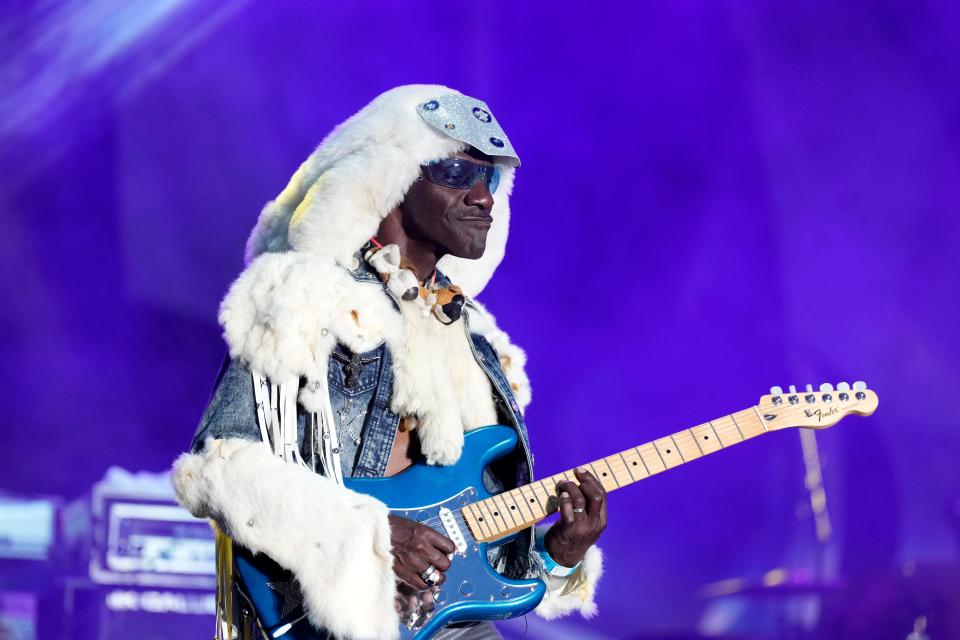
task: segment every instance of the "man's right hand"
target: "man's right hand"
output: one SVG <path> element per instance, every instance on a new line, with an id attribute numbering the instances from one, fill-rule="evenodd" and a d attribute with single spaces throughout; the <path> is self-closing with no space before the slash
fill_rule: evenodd
<path id="1" fill-rule="evenodd" d="M 444 573 L 450 566 L 448 555 L 456 551 L 456 546 L 451 540 L 429 527 L 399 516 L 389 515 L 394 572 L 398 579 L 418 590 L 426 590 L 443 583 L 445 579 Z M 431 564 L 440 572 L 434 579 L 434 585 L 428 585 L 421 576 Z"/>

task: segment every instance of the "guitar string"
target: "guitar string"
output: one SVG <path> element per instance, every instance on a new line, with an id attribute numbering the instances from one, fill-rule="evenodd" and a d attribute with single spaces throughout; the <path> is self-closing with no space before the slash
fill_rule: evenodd
<path id="1" fill-rule="evenodd" d="M 724 425 L 718 425 L 721 430 L 728 429 L 728 434 L 732 434 L 738 432 L 735 421 L 730 417 L 734 414 L 728 414 L 730 415 L 719 418 L 715 420 L 710 423 L 704 423 L 704 424 L 719 423 L 725 420 L 729 421 L 730 424 Z M 522 486 L 523 487 L 531 487 L 535 484 L 542 484 L 555 478 L 560 477 L 558 480 L 554 481 L 555 485 L 564 480 L 562 476 L 572 472 L 569 470 L 556 474 L 552 474 L 552 475 Z M 457 524 L 461 525 L 469 529 L 469 526 L 466 522 L 466 516 L 462 514 L 466 508 L 471 505 L 466 505 L 463 507 L 455 510 L 451 510 L 451 513 L 453 513 L 455 518 L 459 518 Z M 437 528 L 433 525 L 442 525 L 442 518 L 439 516 L 434 516 L 418 522 L 435 529 Z M 655 446 L 653 443 L 656 441 L 649 441 L 651 442 L 644 443 L 632 449 L 638 449 L 641 447 L 649 445 L 650 446 Z M 476 501 L 470 504 L 474 505 L 489 499 L 493 498 L 495 496 L 490 496 L 490 498 L 485 498 L 481 500 Z M 512 491 L 518 490 L 522 487 L 518 487 L 507 491 L 500 494 L 493 494 L 496 495 L 501 496 L 505 493 L 508 493 Z M 497 517 L 503 518 L 505 525 L 507 521 L 505 517 L 499 515 L 499 507 L 497 507 L 497 511 L 493 513 L 497 513 Z M 538 521 L 550 515 L 556 511 L 552 511 L 547 513 L 541 518 L 536 521 Z M 535 497 L 539 498 L 534 489 L 531 488 L 531 492 L 533 492 Z M 736 444 L 743 441 L 748 438 L 741 438 L 741 440 L 731 444 Z M 699 426 L 705 426 L 703 425 L 695 425 L 695 427 L 691 427 L 688 431 Z M 713 424 L 715 432 L 718 427 L 716 424 Z M 743 411 L 751 411 L 751 409 L 744 409 Z M 520 514 L 526 523 L 526 518 Z M 499 525 L 493 525 L 499 530 Z M 627 467 L 623 465 L 622 469 L 627 469 Z M 492 531 L 493 527 L 487 527 Z M 597 462 L 605 458 L 600 458 Z M 616 456 L 616 453 L 610 455 Z M 683 433 L 681 431 L 676 433 Z M 595 463 L 591 462 L 590 465 Z M 533 513 L 532 509 L 529 510 Z M 654 475 L 653 473 L 648 475 Z M 663 436 L 666 437 L 671 437 L 669 436 Z"/>
<path id="2" fill-rule="evenodd" d="M 739 431 L 733 418 L 731 416 L 734 414 L 729 414 L 728 416 L 724 416 L 713 421 L 711 421 L 715 431 L 718 429 L 722 431 L 726 430 L 728 436 L 729 435 L 735 433 L 739 435 L 738 431 Z M 555 485 L 564 480 L 563 476 L 572 472 L 569 470 L 557 474 L 553 474 L 544 478 L 521 486 L 526 487 L 531 487 L 536 484 L 542 484 L 548 481 L 554 480 Z M 420 522 L 422 524 L 433 527 L 433 525 L 440 524 L 442 525 L 442 520 L 439 516 L 435 516 Z M 463 511 L 470 505 L 468 505 L 456 510 L 451 510 L 451 512 L 460 517 L 460 522 L 457 524 L 463 524 L 467 526 L 465 522 L 465 515 L 463 515 Z M 637 446 L 632 449 L 638 449 L 644 446 L 656 446 L 652 443 L 657 442 L 654 440 Z M 499 507 L 496 507 L 497 510 L 492 512 L 497 513 L 496 517 L 499 517 L 504 520 L 505 525 L 507 519 L 499 515 Z M 522 487 L 517 487 L 517 488 L 509 490 L 500 494 L 494 494 L 501 496 L 505 493 L 508 493 L 512 491 L 518 490 Z M 477 504 L 480 502 L 491 499 L 493 496 L 489 498 L 482 499 L 470 504 Z M 738 442 L 730 443 L 732 444 L 736 444 L 745 440 L 749 438 L 741 438 Z M 702 425 L 695 425 L 695 427 L 691 427 L 688 431 L 699 426 L 703 426 L 710 423 L 705 423 Z M 543 517 L 544 518 L 551 514 L 556 512 L 551 511 L 545 514 Z M 533 492 L 535 497 L 539 498 L 534 489 L 531 488 L 531 492 Z M 730 424 L 718 424 L 724 421 L 728 421 Z M 753 409 L 744 409 L 743 412 L 748 412 Z M 526 523 L 526 519 L 521 512 L 521 516 Z M 500 526 L 495 524 L 494 527 L 499 530 Z M 625 466 L 619 467 L 625 470 L 628 468 L 624 465 Z M 615 454 L 610 454 L 613 456 L 617 456 L 616 452 Z M 606 458 L 602 458 L 597 461 L 598 462 Z M 493 531 L 493 527 L 487 527 Z M 559 477 L 559 479 L 555 480 L 553 479 Z M 671 436 L 663 436 L 666 438 Z M 611 466 L 611 470 L 614 474 L 613 470 Z M 594 464 L 594 462 L 590 462 L 592 463 L 587 464 Z M 683 433 L 681 431 L 676 433 Z M 529 510 L 533 513 L 532 509 Z M 539 518 L 538 521 L 543 518 Z"/>
<path id="3" fill-rule="evenodd" d="M 656 446 L 654 443 L 659 440 L 681 434 L 685 431 L 692 431 L 693 428 L 708 426 L 712 427 L 715 432 L 720 431 L 725 431 L 728 436 L 736 432 L 741 439 L 728 445 L 723 445 L 721 441 L 721 448 L 725 448 L 757 436 L 751 436 L 747 438 L 742 437 L 740 430 L 733 416 L 738 413 L 751 412 L 753 411 L 754 407 L 750 407 L 716 419 L 708 422 L 699 424 L 689 428 L 652 441 L 647 442 L 631 448 L 639 450 L 641 447 L 648 446 L 653 446 L 656 450 Z M 555 485 L 564 479 L 561 477 L 572 472 L 572 470 L 567 470 L 527 484 L 495 495 L 502 495 L 513 491 L 517 491 L 523 487 L 531 487 L 536 484 L 542 484 L 553 479 L 559 477 L 561 478 L 553 482 Z M 451 510 L 455 518 L 459 518 L 456 523 L 465 527 L 469 530 L 469 526 L 466 522 L 466 517 L 463 513 L 466 508 L 492 498 L 494 496 L 490 496 L 490 498 L 484 498 L 483 500 L 479 500 L 456 510 Z M 442 519 L 438 516 L 434 516 L 421 521 L 420 523 L 435 529 L 437 528 L 433 525 L 442 525 Z M 780 417 L 787 417 L 794 414 L 799 414 L 800 410 L 803 408 L 802 405 L 796 405 L 792 407 L 785 407 L 786 411 L 783 412 Z M 596 461 L 587 464 L 591 465 L 600 461 L 604 461 L 608 458 L 619 455 L 615 453 L 603 458 L 601 458 Z M 614 464 L 618 464 L 618 468 L 626 469 L 629 473 L 629 468 L 625 465 L 620 466 L 615 460 Z M 641 480 L 661 472 L 661 471 L 654 473 L 650 473 L 646 476 L 639 479 Z M 541 519 L 545 518 L 555 512 L 548 512 Z M 539 498 L 534 489 L 531 488 L 531 492 L 533 492 L 535 497 Z M 616 473 L 611 465 L 611 472 L 615 474 Z M 504 521 L 506 524 L 506 518 L 504 518 L 498 514 Z M 701 457 L 708 454 L 701 454 L 698 458 Z M 489 530 L 493 531 L 493 528 L 488 526 Z M 500 525 L 495 525 L 498 530 Z M 721 424 L 726 421 L 729 424 Z M 697 458 L 691 458 L 689 461 L 691 461 Z M 631 484 L 635 481 L 631 479 Z M 684 458 L 684 462 L 688 461 Z M 666 466 L 664 471 L 668 469 Z M 525 517 L 523 522 L 526 522 Z M 719 439 L 719 432 L 717 434 Z M 529 510 L 533 513 L 532 509 Z M 718 452 L 721 449 L 717 449 Z M 630 449 L 625 450 L 629 451 Z"/>

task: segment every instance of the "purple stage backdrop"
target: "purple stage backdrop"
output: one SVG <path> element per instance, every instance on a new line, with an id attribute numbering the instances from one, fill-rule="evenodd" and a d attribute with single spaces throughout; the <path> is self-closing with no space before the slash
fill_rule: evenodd
<path id="1" fill-rule="evenodd" d="M 960 431 L 950 403 L 958 397 L 960 222 L 960 9 L 952 2 L 673 3 L 352 3 L 70 0 L 57 3 L 9 3 L 1 9 L 0 173 L 3 406 L 0 489 L 12 496 L 82 496 L 112 465 L 161 472 L 188 446 L 225 349 L 215 319 L 219 300 L 242 266 L 243 243 L 260 210 L 329 130 L 386 88 L 413 82 L 443 83 L 489 102 L 524 161 L 514 189 L 512 231 L 505 262 L 481 298 L 528 356 L 534 399 L 527 415 L 540 477 L 748 406 L 773 385 L 865 380 L 882 398 L 873 418 L 852 418 L 804 443 L 796 430 L 773 434 L 610 495 L 598 618 L 548 624 L 532 617 L 505 625 L 505 633 L 532 638 L 635 638 L 697 631 L 780 638 L 822 623 L 831 602 L 779 595 L 717 597 L 717 593 L 805 576 L 816 586 L 847 584 L 844 609 L 868 619 L 897 607 L 851 596 L 849 585 L 890 592 L 889 603 L 915 597 L 902 578 L 929 569 L 953 576 L 960 541 L 955 504 L 960 490 Z M 900 639 L 933 613 L 920 604 L 884 627 Z M 817 483 L 816 453 L 827 501 L 818 537 L 809 489 Z M 213 621 L 200 616 L 196 638 L 209 637 Z M 0 575 L 0 591 L 23 576 Z"/>

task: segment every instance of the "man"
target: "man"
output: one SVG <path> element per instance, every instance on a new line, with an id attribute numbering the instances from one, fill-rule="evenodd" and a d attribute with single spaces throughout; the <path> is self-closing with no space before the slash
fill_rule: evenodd
<path id="1" fill-rule="evenodd" d="M 208 517 L 243 550 L 264 554 L 295 576 L 297 600 L 313 626 L 341 638 L 395 638 L 399 624 L 432 607 L 432 592 L 443 583 L 454 543 L 430 527 L 389 514 L 381 502 L 342 487 L 343 478 L 390 476 L 419 461 L 446 466 L 459 460 L 466 432 L 490 424 L 509 424 L 520 436 L 517 452 L 484 470 L 484 484 L 494 492 L 530 482 L 532 461 L 522 412 L 531 398 L 522 353 L 475 300 L 504 255 L 509 219 L 508 199 L 519 158 L 486 104 L 441 86 L 411 85 L 387 91 L 335 129 L 298 170 L 284 191 L 266 206 L 247 244 L 248 267 L 233 284 L 221 307 L 220 320 L 230 352 L 189 453 L 176 461 L 174 479 L 180 501 L 198 517 Z M 490 554 L 496 569 L 512 578 L 541 577 L 549 590 L 536 612 L 550 619 L 574 610 L 594 614 L 593 592 L 601 571 L 601 553 L 593 545 L 606 523 L 605 490 L 588 472 L 577 472 L 579 482 L 560 484 L 559 521 L 540 537 L 528 531 Z M 439 637 L 499 638 L 490 622 L 445 629 Z M 223 595 L 232 591 L 228 575 L 221 575 Z M 233 610 L 220 612 L 232 622 Z"/>

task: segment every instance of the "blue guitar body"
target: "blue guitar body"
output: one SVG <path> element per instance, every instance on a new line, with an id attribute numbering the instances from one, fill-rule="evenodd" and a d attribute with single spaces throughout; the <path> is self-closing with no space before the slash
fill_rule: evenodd
<path id="1" fill-rule="evenodd" d="M 427 524 L 459 544 L 444 582 L 436 596 L 434 610 L 409 625 L 401 623 L 400 638 L 424 640 L 449 624 L 464 621 L 507 619 L 528 613 L 539 604 L 546 589 L 540 580 L 511 580 L 495 572 L 487 560 L 487 543 L 477 542 L 457 512 L 467 504 L 490 497 L 482 482 L 482 471 L 489 464 L 513 451 L 517 443 L 517 434 L 507 426 L 489 426 L 466 433 L 462 456 L 456 465 L 444 467 L 417 464 L 397 475 L 387 478 L 353 478 L 345 480 L 346 487 L 372 496 L 387 504 L 393 514 Z M 288 604 L 289 592 L 275 586 L 293 584 L 291 575 L 264 555 L 254 556 L 240 547 L 235 548 L 235 569 L 241 594 L 254 609 L 260 627 L 271 638 L 281 637 L 287 640 L 322 640 L 321 636 L 308 622 L 302 607 L 291 608 Z M 450 535 L 450 526 L 460 529 L 461 541 Z M 512 539 L 508 536 L 493 543 L 499 545 Z"/>

